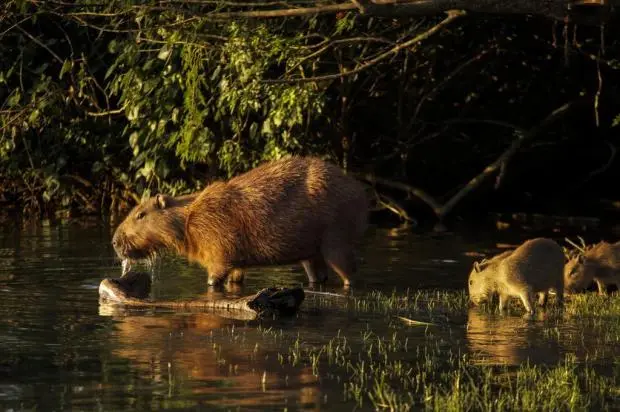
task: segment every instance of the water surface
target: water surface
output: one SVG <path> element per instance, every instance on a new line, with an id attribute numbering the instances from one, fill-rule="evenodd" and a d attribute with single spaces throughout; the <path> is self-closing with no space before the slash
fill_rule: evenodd
<path id="1" fill-rule="evenodd" d="M 613 364 L 619 353 L 616 336 L 605 335 L 605 330 L 551 312 L 542 314 L 533 322 L 514 314 L 501 316 L 473 308 L 449 320 L 448 326 L 432 330 L 408 327 L 389 314 L 357 310 L 346 303 L 345 298 L 308 295 L 298 316 L 288 319 L 249 321 L 230 319 L 208 313 L 183 313 L 150 309 L 131 309 L 99 305 L 97 288 L 102 278 L 119 276 L 121 268 L 110 245 L 110 228 L 101 224 L 74 225 L 40 226 L 18 230 L 7 228 L 0 234 L 0 404 L 6 410 L 48 410 L 69 409 L 134 410 L 225 409 L 352 410 L 356 404 L 344 397 L 342 387 L 347 375 L 315 374 L 309 364 L 282 361 L 296 341 L 308 345 L 322 345 L 339 334 L 349 337 L 352 349 L 359 348 L 362 337 L 368 330 L 388 336 L 395 332 L 412 347 L 435 344 L 452 351 L 471 355 L 478 362 L 486 364 L 557 363 L 568 355 L 599 365 Z M 463 289 L 475 255 L 498 252 L 502 244 L 516 244 L 528 237 L 528 233 L 511 234 L 479 231 L 439 234 L 424 234 L 373 228 L 368 232 L 361 247 L 359 271 L 351 295 L 362 296 L 373 290 L 403 294 L 421 289 Z M 205 271 L 178 258 L 165 258 L 156 266 L 153 296 L 158 299 L 195 298 L 208 293 Z M 249 270 L 241 294 L 250 294 L 266 286 L 294 286 L 306 283 L 306 276 L 298 266 Z M 339 279 L 332 278 L 323 290 L 342 294 Z"/>

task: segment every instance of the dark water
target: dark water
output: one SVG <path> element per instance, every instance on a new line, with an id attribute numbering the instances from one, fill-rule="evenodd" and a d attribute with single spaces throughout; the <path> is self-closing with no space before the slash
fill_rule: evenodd
<path id="1" fill-rule="evenodd" d="M 313 375 L 312 367 L 283 365 L 277 359 L 298 338 L 307 344 L 323 344 L 340 332 L 349 336 L 358 336 L 363 330 L 388 331 L 384 315 L 362 314 L 340 308 L 336 297 L 331 305 L 320 305 L 309 295 L 300 314 L 292 319 L 253 321 L 232 320 L 206 313 L 176 313 L 160 310 L 127 310 L 99 305 L 97 288 L 102 278 L 120 276 L 120 266 L 110 246 L 110 229 L 95 224 L 31 228 L 0 232 L 0 406 L 4 410 L 99 410 L 264 409 L 351 410 L 355 404 L 344 402 L 340 386 Z M 497 252 L 499 243 L 517 243 L 528 236 L 478 232 L 461 234 L 423 235 L 374 228 L 367 233 L 361 252 L 360 270 L 352 293 L 359 296 L 371 290 L 403 292 L 420 288 L 463 288 L 475 253 Z M 491 315 L 472 309 L 451 327 L 437 332 L 442 340 L 484 363 L 517 364 L 529 360 L 536 363 L 557 362 L 567 354 L 604 363 L 613 360 L 619 351 L 599 336 L 585 334 L 578 324 L 552 320 L 528 322 L 516 316 Z M 165 259 L 156 267 L 154 298 L 193 298 L 207 292 L 205 272 L 179 259 Z M 265 286 L 291 286 L 305 283 L 306 278 L 299 267 L 253 270 L 247 274 L 243 292 L 250 294 Z M 412 345 L 423 344 L 425 331 L 418 328 L 401 329 Z M 341 292 L 339 281 L 332 278 L 325 290 Z M 557 339 L 574 335 L 585 339 Z"/>

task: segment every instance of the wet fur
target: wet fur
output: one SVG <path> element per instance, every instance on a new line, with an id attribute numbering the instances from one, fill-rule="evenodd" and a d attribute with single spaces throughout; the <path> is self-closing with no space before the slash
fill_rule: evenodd
<path id="1" fill-rule="evenodd" d="M 170 249 L 179 254 L 184 254 L 184 226 L 189 204 L 196 198 L 196 194 L 177 197 L 173 197 L 162 195 L 158 195 L 145 200 L 135 207 L 118 227 L 115 232 L 112 243 L 119 258 L 137 260 L 152 259 L 161 251 Z"/>
<path id="2" fill-rule="evenodd" d="M 480 304 L 494 294 L 498 294 L 500 298 L 500 312 L 505 306 L 507 301 L 511 296 L 520 298 L 527 312 L 534 313 L 534 297 L 539 293 L 539 304 L 546 305 L 549 289 L 555 290 L 557 299 L 561 304 L 563 297 L 563 278 L 564 256 L 562 249 L 557 243 L 549 239 L 537 238 L 526 241 L 514 251 L 507 251 L 485 262 L 474 264 L 474 268 L 469 277 L 469 292 L 471 300 L 476 304 Z"/>

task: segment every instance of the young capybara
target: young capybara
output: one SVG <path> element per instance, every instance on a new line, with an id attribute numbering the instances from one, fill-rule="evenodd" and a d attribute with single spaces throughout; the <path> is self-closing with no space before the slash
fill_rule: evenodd
<path id="1" fill-rule="evenodd" d="M 318 158 L 294 156 L 266 163 L 226 182 L 220 181 L 211 184 L 198 194 L 179 198 L 158 195 L 138 205 L 118 227 L 113 239 L 114 248 L 121 259 L 144 259 L 168 249 L 199 263 L 207 269 L 209 285 L 218 284 L 227 278 L 231 281 L 242 281 L 242 268 L 301 262 L 311 282 L 325 282 L 330 268 L 339 275 L 346 286 L 350 284 L 350 277 L 355 271 L 354 246 L 367 227 L 368 201 L 363 185 L 352 177 L 345 175 L 339 167 Z"/>
<path id="2" fill-rule="evenodd" d="M 565 293 L 575 293 L 586 288 L 594 281 L 597 286 L 599 294 L 603 295 L 607 294 L 607 285 L 615 285 L 620 290 L 620 242 L 610 243 L 602 241 L 585 250 L 577 256 L 572 258 L 566 263 L 564 271 L 564 277 Z"/>
<path id="3" fill-rule="evenodd" d="M 475 262 L 469 277 L 469 295 L 473 303 L 477 305 L 488 299 L 494 294 L 499 294 L 499 308 L 502 312 L 510 296 L 520 298 L 527 312 L 533 315 L 534 311 L 534 296 L 539 293 L 539 304 L 545 306 L 549 290 L 553 289 L 557 296 L 557 300 L 560 305 L 563 299 L 563 277 L 564 255 L 560 246 L 552 240 L 544 238 L 535 238 L 525 242 L 513 251 L 507 251 L 487 261 Z"/>

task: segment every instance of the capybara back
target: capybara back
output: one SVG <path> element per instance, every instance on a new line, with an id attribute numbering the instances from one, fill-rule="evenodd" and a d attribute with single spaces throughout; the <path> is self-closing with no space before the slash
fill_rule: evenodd
<path id="1" fill-rule="evenodd" d="M 251 266 L 274 265 L 303 261 L 317 270 L 321 265 L 330 267 L 348 284 L 348 277 L 355 268 L 353 255 L 354 243 L 363 233 L 367 225 L 368 202 L 363 186 L 357 180 L 344 174 L 341 169 L 334 165 L 314 157 L 290 157 L 264 164 L 226 182 L 215 182 L 204 189 L 190 206 L 185 223 L 185 245 L 188 256 L 207 268 L 211 284 L 216 283 L 229 274 L 231 270 Z"/>

